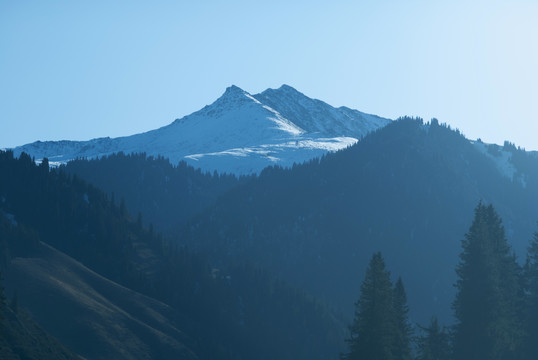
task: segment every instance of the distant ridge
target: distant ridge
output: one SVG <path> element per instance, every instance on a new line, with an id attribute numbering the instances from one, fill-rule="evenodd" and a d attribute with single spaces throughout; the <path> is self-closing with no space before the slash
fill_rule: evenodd
<path id="1" fill-rule="evenodd" d="M 391 120 L 353 110 L 345 107 L 335 108 L 322 101 L 309 98 L 287 84 L 277 89 L 268 89 L 254 96 L 233 84 L 213 103 L 164 127 L 136 135 L 114 138 L 99 138 L 86 141 L 39 141 L 14 148 L 14 155 L 26 152 L 38 161 L 46 157 L 51 164 L 60 164 L 76 158 L 94 158 L 119 152 L 130 153 L 145 153 L 149 156 L 162 156 L 169 159 L 174 165 L 183 160 L 191 165 L 206 171 L 243 175 L 257 173 L 267 166 L 276 165 L 287 167 L 321 156 L 330 151 L 336 151 L 354 144 L 366 134 L 388 124 Z"/>

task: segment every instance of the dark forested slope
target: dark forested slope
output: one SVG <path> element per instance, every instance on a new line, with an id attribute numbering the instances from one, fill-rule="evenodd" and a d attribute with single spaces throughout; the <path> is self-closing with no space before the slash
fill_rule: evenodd
<path id="1" fill-rule="evenodd" d="M 503 218 L 509 240 L 519 255 L 524 252 L 538 216 L 538 160 L 535 155 L 516 148 L 508 143 L 502 148 L 473 143 L 460 134 L 434 120 L 426 125 L 420 120 L 404 118 L 371 134 L 351 148 L 291 169 L 267 168 L 258 178 L 223 195 L 214 206 L 190 221 L 179 238 L 191 247 L 212 252 L 215 262 L 226 256 L 251 259 L 277 272 L 281 276 L 340 306 L 348 313 L 357 294 L 356 279 L 361 278 L 369 256 L 376 251 L 382 251 L 395 275 L 402 275 L 407 281 L 412 320 L 425 323 L 434 312 L 445 321 L 451 317 L 450 305 L 453 299 L 454 270 L 461 241 L 477 202 L 481 199 L 494 205 Z M 500 167 L 501 156 L 511 156 L 515 172 L 509 177 Z"/>
<path id="2" fill-rule="evenodd" d="M 123 200 L 128 211 L 133 214 L 143 213 L 143 223 L 155 225 L 160 231 L 167 232 L 175 230 L 192 216 L 215 202 L 218 196 L 246 181 L 251 177 L 237 178 L 231 175 L 203 173 L 181 161 L 177 166 L 173 166 L 168 160 L 161 157 L 148 157 L 144 154 L 127 154 L 119 153 L 92 160 L 74 160 L 65 165 L 65 170 L 82 178 L 109 194 L 114 194 L 115 202 L 121 204 Z"/>
<path id="3" fill-rule="evenodd" d="M 0 152 L 0 210 L 4 219 L 0 241 L 2 259 L 7 272 L 15 271 L 10 283 L 11 292 L 28 279 L 41 289 L 39 293 L 71 294 L 80 299 L 98 297 L 100 301 L 89 301 L 107 314 L 111 309 L 155 325 L 158 321 L 132 307 L 124 296 L 133 290 L 169 306 L 177 314 L 166 319 L 169 324 L 161 328 L 176 329 L 186 335 L 178 340 L 184 346 L 168 348 L 184 350 L 202 359 L 271 359 L 332 358 L 341 348 L 344 336 L 344 326 L 322 305 L 304 293 L 276 280 L 266 272 L 245 262 L 228 262 L 226 268 L 211 266 L 202 255 L 195 254 L 184 248 L 167 244 L 153 231 L 145 230 L 140 221 L 131 219 L 125 208 L 114 205 L 102 191 L 60 170 L 50 170 L 46 161 L 37 167 L 24 153 L 18 160 L 9 152 Z M 98 322 L 80 335 L 84 340 L 71 349 L 84 356 L 89 345 L 93 354 L 106 354 L 106 347 L 92 341 L 97 335 L 110 330 L 111 322 Z M 149 329 L 139 323 L 132 329 L 142 341 L 139 359 L 158 353 L 160 346 L 142 334 Z M 56 320 L 42 316 L 42 326 L 63 342 L 65 334 L 55 328 Z M 32 289 L 25 288 L 26 300 L 21 295 L 21 302 L 39 312 L 37 299 L 28 299 Z M 61 314 L 70 307 L 51 301 L 51 313 Z M 43 249 L 40 241 L 65 253 L 72 260 Z M 113 331 L 125 334 L 129 321 L 117 321 Z M 103 281 L 94 281 L 93 271 L 103 277 Z M 179 337 L 161 330 L 165 336 L 172 335 L 177 342 Z M 62 321 L 68 322 L 70 318 L 67 314 Z M 82 303 L 77 302 L 73 306 L 80 307 Z M 63 295 L 55 299 L 66 299 Z"/>

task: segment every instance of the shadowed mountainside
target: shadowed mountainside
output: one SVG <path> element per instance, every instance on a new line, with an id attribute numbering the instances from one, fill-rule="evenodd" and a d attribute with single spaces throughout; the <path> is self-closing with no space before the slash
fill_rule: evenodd
<path id="1" fill-rule="evenodd" d="M 538 157 L 508 144 L 501 148 L 473 143 L 459 133 L 437 123 L 423 124 L 421 120 L 401 119 L 369 135 L 353 147 L 287 170 L 276 168 L 265 169 L 258 178 L 234 189 L 221 196 L 213 206 L 187 223 L 177 239 L 190 247 L 209 252 L 217 263 L 223 256 L 252 259 L 296 285 L 304 287 L 318 296 L 340 306 L 348 315 L 359 291 L 355 279 L 362 278 L 368 259 L 373 252 L 382 251 L 394 275 L 403 277 L 408 292 L 412 320 L 425 323 L 435 313 L 445 322 L 450 321 L 454 292 L 455 272 L 461 241 L 468 227 L 475 205 L 481 200 L 494 205 L 504 220 L 508 238 L 516 253 L 522 256 L 533 233 L 538 213 Z M 500 161 L 508 161 L 507 166 L 515 167 L 511 173 L 504 171 Z"/>
<path id="2" fill-rule="evenodd" d="M 345 332 L 345 324 L 330 312 L 325 305 L 302 291 L 287 285 L 259 267 L 245 262 L 229 261 L 224 269 L 211 266 L 203 255 L 165 241 L 153 229 L 145 230 L 140 219 L 133 220 L 123 207 L 114 205 L 102 191 L 59 169 L 49 169 L 46 160 L 38 166 L 24 153 L 18 160 L 9 152 L 0 152 L 0 265 L 6 267 L 11 291 L 21 286 L 21 301 L 43 326 L 78 353 L 106 354 L 110 348 L 117 347 L 116 356 L 128 358 L 149 358 L 178 352 L 204 359 L 330 359 L 342 349 Z M 44 245 L 40 241 L 61 251 L 74 261 Z M 68 329 L 81 329 L 78 334 Z"/>

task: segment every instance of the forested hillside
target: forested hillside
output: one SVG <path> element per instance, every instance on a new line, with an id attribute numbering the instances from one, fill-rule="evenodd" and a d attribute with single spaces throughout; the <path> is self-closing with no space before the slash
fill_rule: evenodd
<path id="1" fill-rule="evenodd" d="M 339 321 L 318 301 L 274 278 L 263 270 L 246 262 L 232 262 L 220 269 L 208 263 L 202 256 L 182 247 L 165 243 L 155 230 L 146 230 L 142 225 L 140 218 L 132 219 L 124 207 L 114 205 L 103 192 L 75 176 L 71 176 L 60 170 L 50 170 L 46 161 L 37 166 L 24 154 L 17 160 L 11 152 L 0 152 L 0 196 L 6 234 L 28 232 L 32 234 L 24 242 L 5 234 L 1 237 L 2 255 L 7 274 L 13 264 L 26 264 L 41 253 L 39 240 L 60 250 L 92 270 L 114 282 L 168 304 L 177 312 L 177 318 L 167 319 L 194 341 L 185 344 L 200 359 L 268 359 L 333 358 L 342 346 L 345 325 Z M 62 337 L 54 333 L 54 322 L 40 324 L 62 342 Z M 32 302 L 20 297 L 21 307 Z M 75 334 L 91 339 L 94 334 Z M 8 291 L 13 292 L 18 287 L 15 282 Z M 84 356 L 80 348 L 71 349 Z"/>
<path id="2" fill-rule="evenodd" d="M 194 215 L 214 203 L 219 196 L 229 190 L 251 179 L 253 177 L 243 177 L 237 178 L 233 175 L 203 173 L 182 161 L 175 167 L 166 159 L 162 157 L 148 157 L 144 154 L 127 154 L 119 153 L 88 161 L 80 159 L 69 162 L 65 167 L 66 172 L 75 174 L 114 197 L 112 200 L 119 205 L 124 201 L 124 205 L 131 214 L 143 213 L 143 224 L 152 224 L 160 231 L 168 233 L 176 229 Z"/>
<path id="3" fill-rule="evenodd" d="M 142 155 L 119 155 L 92 161 L 79 160 L 67 165 L 66 170 L 97 184 L 108 192 L 123 197 L 130 210 L 161 226 L 180 243 L 209 254 L 213 266 L 224 267 L 230 257 L 252 261 L 341 308 L 344 313 L 351 314 L 351 304 L 358 291 L 350 286 L 350 274 L 361 275 L 371 253 L 382 250 L 394 271 L 408 278 L 413 319 L 427 321 L 431 313 L 437 313 L 442 320 L 449 320 L 459 241 L 468 226 L 475 205 L 480 199 L 495 205 L 504 220 L 509 241 L 522 261 L 527 239 L 538 216 L 538 156 L 507 142 L 502 147 L 469 141 L 461 133 L 433 120 L 425 125 L 421 119 L 403 118 L 365 137 L 356 146 L 289 169 L 267 168 L 259 177 L 236 179 L 230 177 L 203 175 L 182 163 L 175 168 L 162 159 L 148 158 Z M 188 225 L 176 227 L 188 220 Z"/>
<path id="4" fill-rule="evenodd" d="M 287 279 L 342 307 L 350 315 L 352 299 L 357 296 L 357 288 L 350 286 L 357 277 L 362 277 L 364 266 L 373 252 L 382 251 L 394 273 L 407 279 L 412 320 L 426 322 L 433 313 L 438 314 L 445 322 L 451 319 L 450 304 L 454 295 L 455 269 L 460 241 L 468 226 L 476 203 L 480 200 L 492 203 L 504 219 L 508 239 L 521 260 L 538 216 L 538 178 L 536 174 L 538 160 L 534 154 L 519 150 L 509 143 L 502 149 L 493 146 L 491 154 L 485 153 L 461 134 L 434 121 L 426 125 L 421 120 L 401 119 L 371 134 L 351 148 L 291 169 L 267 168 L 258 178 L 223 195 L 214 206 L 191 220 L 178 239 L 190 247 L 210 252 L 215 261 L 227 256 L 252 259 Z M 512 179 L 500 170 L 494 152 L 510 152 L 517 169 Z"/>

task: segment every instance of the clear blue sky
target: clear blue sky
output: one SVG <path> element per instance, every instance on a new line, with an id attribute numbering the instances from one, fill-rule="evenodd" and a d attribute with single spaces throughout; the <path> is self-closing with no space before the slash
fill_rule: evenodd
<path id="1" fill-rule="evenodd" d="M 470 138 L 480 137 L 487 142 L 501 143 L 507 139 L 528 149 L 538 150 L 538 1 L 412 1 L 233 1 L 41 1 L 0 0 L 0 149 L 39 140 L 88 139 L 96 137 L 129 135 L 163 126 L 212 102 L 232 83 L 254 93 L 286 83 L 309 96 L 321 99 L 335 106 L 345 105 L 362 111 L 393 118 L 403 115 L 421 116 L 427 120 L 434 117 L 459 129 Z"/>

